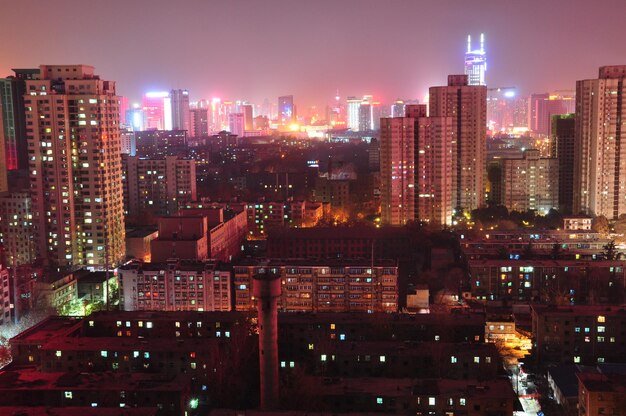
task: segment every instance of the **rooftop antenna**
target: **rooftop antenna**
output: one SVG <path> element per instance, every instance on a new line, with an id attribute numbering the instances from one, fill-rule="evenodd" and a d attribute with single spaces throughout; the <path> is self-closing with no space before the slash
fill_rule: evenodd
<path id="1" fill-rule="evenodd" d="M 471 35 L 468 35 L 467 42 L 467 51 L 468 53 L 471 52 Z"/>
<path id="2" fill-rule="evenodd" d="M 484 49 L 484 35 L 485 34 L 481 33 L 480 38 L 480 48 L 481 52 L 485 53 L 483 52 L 485 51 Z"/>

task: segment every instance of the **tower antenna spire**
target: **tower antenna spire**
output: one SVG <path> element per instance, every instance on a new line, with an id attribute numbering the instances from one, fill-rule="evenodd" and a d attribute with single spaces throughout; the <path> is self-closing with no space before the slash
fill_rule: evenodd
<path id="1" fill-rule="evenodd" d="M 481 33 L 480 38 L 480 48 L 481 52 L 482 52 L 486 51 L 484 49 L 484 35 L 485 34 Z"/>
<path id="2" fill-rule="evenodd" d="M 468 53 L 471 52 L 471 35 L 468 35 L 467 40 L 467 51 Z"/>

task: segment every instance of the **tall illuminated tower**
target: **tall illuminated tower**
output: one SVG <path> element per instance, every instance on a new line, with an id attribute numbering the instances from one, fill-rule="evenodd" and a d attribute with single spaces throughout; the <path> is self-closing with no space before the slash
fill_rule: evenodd
<path id="1" fill-rule="evenodd" d="M 27 80 L 24 100 L 26 119 L 34 124 L 27 129 L 27 140 L 30 153 L 29 168 L 33 215 L 33 225 L 38 254 L 49 266 L 89 265 L 98 268 L 108 265 L 115 266 L 124 258 L 125 253 L 120 134 L 119 129 L 119 100 L 116 95 L 115 82 L 102 80 L 94 72 L 94 68 L 86 65 L 42 65 L 40 80 Z"/>
<path id="2" fill-rule="evenodd" d="M 486 85 L 485 76 L 487 69 L 487 65 L 486 52 L 484 46 L 484 34 L 481 33 L 480 38 L 480 49 L 472 50 L 471 43 L 471 36 L 468 34 L 467 43 L 467 50 L 465 54 L 465 73 L 468 77 L 468 85 Z"/>
<path id="3" fill-rule="evenodd" d="M 583 212 L 594 215 L 603 215 L 610 219 L 616 219 L 622 214 L 626 214 L 626 124 L 626 107 L 623 103 L 626 98 L 626 66 L 607 66 L 599 68 L 599 78 L 577 81 L 576 92 L 576 105 L 574 155 L 574 213 Z"/>

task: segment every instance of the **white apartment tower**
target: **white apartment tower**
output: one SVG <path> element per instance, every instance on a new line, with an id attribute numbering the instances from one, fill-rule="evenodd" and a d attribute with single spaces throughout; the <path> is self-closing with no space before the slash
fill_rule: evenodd
<path id="1" fill-rule="evenodd" d="M 575 140 L 574 171 L 574 213 L 584 212 L 593 215 L 603 215 L 610 219 L 616 219 L 622 214 L 626 213 L 626 104 L 624 100 L 626 96 L 626 65 L 600 67 L 598 79 L 592 79 L 577 81 L 576 92 Z"/>
<path id="2" fill-rule="evenodd" d="M 115 91 L 115 82 L 101 80 L 94 72 L 94 68 L 86 65 L 41 65 L 41 80 L 26 80 L 25 109 L 34 231 L 38 255 L 50 266 L 84 265 L 102 268 L 106 265 L 115 266 L 125 256 L 119 125 L 119 100 Z"/>
<path id="3" fill-rule="evenodd" d="M 451 117 L 453 121 L 454 134 L 456 138 L 456 165 L 455 170 L 456 176 L 454 206 L 466 211 L 470 211 L 484 205 L 485 197 L 485 186 L 484 179 L 486 167 L 486 85 L 468 85 L 468 75 L 449 75 L 448 80 L 448 85 L 429 88 L 429 117 Z"/>

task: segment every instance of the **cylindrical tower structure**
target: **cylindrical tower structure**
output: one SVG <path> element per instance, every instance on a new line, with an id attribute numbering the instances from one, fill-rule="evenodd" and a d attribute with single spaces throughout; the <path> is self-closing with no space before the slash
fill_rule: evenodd
<path id="1" fill-rule="evenodd" d="M 279 388 L 278 357 L 278 325 L 277 321 L 278 309 L 278 303 L 281 293 L 281 282 L 279 273 L 269 268 L 265 268 L 260 270 L 253 280 L 253 292 L 257 302 L 259 333 L 260 390 L 260 405 L 263 410 L 278 408 Z"/>

